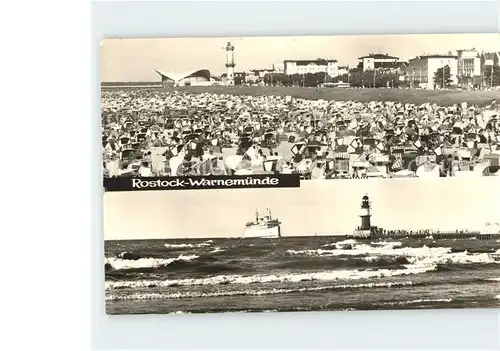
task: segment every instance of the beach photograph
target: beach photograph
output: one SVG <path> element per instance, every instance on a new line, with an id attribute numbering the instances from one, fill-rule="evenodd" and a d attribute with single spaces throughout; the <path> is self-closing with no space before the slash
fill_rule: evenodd
<path id="1" fill-rule="evenodd" d="M 174 38 L 111 38 L 103 40 L 100 48 L 103 177 L 246 176 L 256 174 L 298 174 L 302 180 L 425 178 L 481 178 L 500 175 L 500 37 L 498 33 L 485 34 L 433 34 L 418 35 Z"/>
<path id="2" fill-rule="evenodd" d="M 388 182 L 367 179 L 330 182 L 311 180 L 296 188 L 220 190 L 192 190 L 109 192 L 104 193 L 104 242 L 105 298 L 107 314 L 174 314 L 242 312 L 339 311 L 465 308 L 499 308 L 500 302 L 500 178 L 463 179 L 453 177 L 446 180 L 395 179 Z"/>

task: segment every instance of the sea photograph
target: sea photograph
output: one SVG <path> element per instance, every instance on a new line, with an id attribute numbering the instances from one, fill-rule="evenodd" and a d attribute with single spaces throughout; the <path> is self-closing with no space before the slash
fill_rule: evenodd
<path id="1" fill-rule="evenodd" d="M 104 197 L 104 288 L 107 314 L 174 314 L 242 312 L 339 311 L 465 308 L 500 308 L 500 177 L 476 179 L 417 180 L 399 179 L 387 182 L 367 179 L 339 182 L 307 181 L 298 188 L 105 192 Z"/>

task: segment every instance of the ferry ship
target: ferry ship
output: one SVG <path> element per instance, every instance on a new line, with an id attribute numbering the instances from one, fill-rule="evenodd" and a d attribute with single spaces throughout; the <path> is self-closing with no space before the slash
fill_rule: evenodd
<path id="1" fill-rule="evenodd" d="M 247 222 L 244 234 L 245 238 L 281 238 L 281 229 L 280 225 L 281 223 L 277 218 L 273 218 L 270 209 L 266 209 L 267 214 L 263 217 L 260 217 L 258 211 L 256 211 L 254 221 L 250 222 Z"/>

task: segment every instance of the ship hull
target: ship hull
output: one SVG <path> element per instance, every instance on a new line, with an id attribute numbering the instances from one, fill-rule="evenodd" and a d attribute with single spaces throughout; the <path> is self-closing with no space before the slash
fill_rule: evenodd
<path id="1" fill-rule="evenodd" d="M 244 237 L 247 238 L 279 238 L 281 237 L 281 233 L 280 226 L 276 226 L 274 227 L 269 228 L 257 227 L 249 227 L 245 228 Z"/>

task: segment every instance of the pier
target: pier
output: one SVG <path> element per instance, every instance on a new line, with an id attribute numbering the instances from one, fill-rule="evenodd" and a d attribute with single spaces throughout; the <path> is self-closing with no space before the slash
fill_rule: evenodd
<path id="1" fill-rule="evenodd" d="M 352 234 L 345 235 L 347 238 L 362 239 L 370 240 L 387 238 L 396 239 L 410 238 L 413 239 L 472 239 L 483 240 L 500 239 L 500 230 L 483 232 L 478 230 L 474 230 L 458 229 L 454 231 L 444 230 L 435 230 L 431 229 L 419 230 L 387 230 L 371 225 L 371 203 L 367 194 L 362 199 L 360 216 L 361 220 L 361 225 L 354 230 Z"/>
<path id="2" fill-rule="evenodd" d="M 394 239 L 401 239 L 405 238 L 418 239 L 471 239 L 475 238 L 479 240 L 483 240 L 500 239 L 500 234 L 462 231 L 447 231 L 443 232 L 439 231 L 406 231 L 402 230 L 392 231 L 388 231 L 373 227 L 370 231 L 366 232 L 367 231 L 356 230 L 351 234 L 346 235 L 347 238 L 364 239 L 368 240 L 389 238 Z"/>

